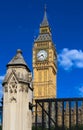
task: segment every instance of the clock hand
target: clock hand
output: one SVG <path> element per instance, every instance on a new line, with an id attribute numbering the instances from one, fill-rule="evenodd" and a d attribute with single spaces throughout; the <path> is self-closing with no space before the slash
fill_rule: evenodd
<path id="1" fill-rule="evenodd" d="M 44 56 L 42 53 L 40 56 L 38 56 L 39 59 L 42 55 L 44 58 Z"/>
<path id="2" fill-rule="evenodd" d="M 44 57 L 44 55 L 42 54 L 40 55 Z"/>
<path id="3" fill-rule="evenodd" d="M 42 57 L 40 56 L 42 55 L 38 56 L 38 58 Z"/>

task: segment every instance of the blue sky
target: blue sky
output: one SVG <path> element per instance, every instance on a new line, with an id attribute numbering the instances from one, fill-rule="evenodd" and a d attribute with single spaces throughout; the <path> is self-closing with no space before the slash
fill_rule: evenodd
<path id="1" fill-rule="evenodd" d="M 7 64 L 12 58 L 16 53 L 16 51 L 18 48 L 22 49 L 23 53 L 23 55 L 28 65 L 32 72 L 32 49 L 34 41 L 34 37 L 38 35 L 39 31 L 39 26 L 43 18 L 44 12 L 44 6 L 46 3 L 47 7 L 47 11 L 48 21 L 49 21 L 52 32 L 53 40 L 56 46 L 58 57 L 58 62 L 57 83 L 57 97 L 82 97 L 83 95 L 83 1 L 81 0 L 19 0 L 4 0 L 0 1 L 0 98 L 2 94 L 2 88 L 1 83 L 3 79 L 6 72 L 6 66 Z"/>

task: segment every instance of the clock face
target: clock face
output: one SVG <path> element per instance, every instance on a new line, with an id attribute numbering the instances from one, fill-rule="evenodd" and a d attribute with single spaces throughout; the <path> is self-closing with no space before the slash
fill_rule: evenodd
<path id="1" fill-rule="evenodd" d="M 41 61 L 44 61 L 47 57 L 47 52 L 44 50 L 40 50 L 37 54 L 37 59 Z"/>

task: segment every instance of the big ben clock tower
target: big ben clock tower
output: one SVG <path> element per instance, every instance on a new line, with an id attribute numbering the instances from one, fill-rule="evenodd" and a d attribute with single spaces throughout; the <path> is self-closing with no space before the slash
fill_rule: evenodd
<path id="1" fill-rule="evenodd" d="M 43 20 L 40 25 L 40 29 L 38 37 L 36 38 L 34 42 L 33 53 L 33 89 L 34 91 L 33 100 L 38 99 L 57 98 L 56 97 L 56 79 L 57 67 L 56 62 L 57 58 L 56 49 L 53 43 L 52 38 L 51 31 L 47 17 L 46 10 L 45 8 L 44 16 Z"/>

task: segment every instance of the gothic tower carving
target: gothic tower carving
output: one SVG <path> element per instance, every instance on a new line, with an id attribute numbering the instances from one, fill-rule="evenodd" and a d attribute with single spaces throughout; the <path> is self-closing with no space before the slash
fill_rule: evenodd
<path id="1" fill-rule="evenodd" d="M 51 27 L 50 29 L 49 23 L 47 17 L 46 9 L 45 9 L 43 21 L 41 22 L 40 27 L 39 33 L 38 37 L 34 40 L 33 55 L 33 82 L 34 96 L 33 94 L 34 100 L 36 99 L 40 99 L 55 98 L 56 96 L 56 79 L 57 67 L 56 62 L 57 58 L 56 49 L 53 43 L 51 32 Z"/>
<path id="2" fill-rule="evenodd" d="M 8 63 L 7 68 L 7 72 L 4 80 L 3 83 L 4 94 L 3 99 L 3 130 L 31 130 L 32 121 L 31 112 L 29 109 L 29 102 L 31 102 L 32 96 L 32 89 L 30 85 L 31 79 L 31 74 L 30 70 L 27 65 L 23 58 L 21 50 L 17 50 L 17 53 L 15 57 Z"/>

